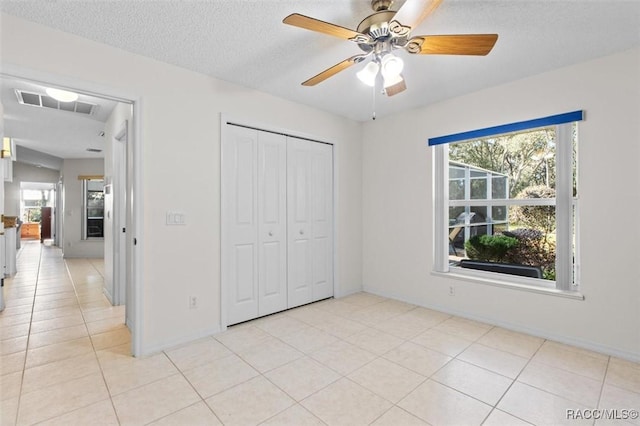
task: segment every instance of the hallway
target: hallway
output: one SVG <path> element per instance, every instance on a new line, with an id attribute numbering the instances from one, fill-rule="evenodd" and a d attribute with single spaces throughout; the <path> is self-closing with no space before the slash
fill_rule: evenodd
<path id="1" fill-rule="evenodd" d="M 129 354 L 130 334 L 124 323 L 124 306 L 112 307 L 102 293 L 104 268 L 103 259 L 70 259 L 65 262 L 60 249 L 41 244 L 39 240 L 25 241 L 18 254 L 16 275 L 5 280 L 6 309 L 0 314 L 1 346 L 0 372 L 1 376 L 1 425 L 22 424 L 30 424 L 58 416 L 89 404 L 85 423 L 81 417 L 74 417 L 74 424 L 94 423 L 97 417 L 105 421 L 110 417 L 101 415 L 104 410 L 111 411 L 112 423 L 117 424 L 105 382 L 104 366 L 98 360 L 106 353 L 121 353 L 123 357 Z M 60 417 L 59 422 L 70 424 Z M 96 401 L 104 402 L 91 406 Z"/>

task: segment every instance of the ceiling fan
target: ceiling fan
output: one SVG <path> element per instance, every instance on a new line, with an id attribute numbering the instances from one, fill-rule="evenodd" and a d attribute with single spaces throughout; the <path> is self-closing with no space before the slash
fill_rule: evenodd
<path id="1" fill-rule="evenodd" d="M 498 38 L 498 34 L 434 35 L 423 35 L 411 36 L 411 32 L 422 20 L 436 9 L 442 0 L 406 0 L 398 11 L 389 10 L 394 0 L 372 0 L 371 5 L 374 13 L 362 20 L 355 31 L 347 28 L 295 13 L 286 17 L 282 23 L 333 36 L 356 43 L 365 52 L 346 59 L 303 82 L 302 86 L 313 86 L 354 65 L 371 58 L 369 62 L 357 75 L 359 79 L 370 86 L 375 87 L 379 73 L 382 77 L 384 91 L 389 97 L 406 90 L 406 85 L 402 74 L 403 64 L 402 59 L 392 53 L 395 49 L 403 49 L 412 54 L 478 55 L 483 57 L 491 51 Z"/>

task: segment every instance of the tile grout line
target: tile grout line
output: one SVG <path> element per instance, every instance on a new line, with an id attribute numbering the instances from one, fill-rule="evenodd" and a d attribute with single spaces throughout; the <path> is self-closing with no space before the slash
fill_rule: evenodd
<path id="1" fill-rule="evenodd" d="M 88 327 L 84 311 L 81 306 L 80 301 L 78 295 L 78 291 L 75 280 L 72 273 L 67 260 L 63 258 L 64 265 L 72 285 L 74 289 L 74 292 L 78 306 L 91 346 L 92 350 L 103 380 L 104 385 L 108 393 L 110 402 L 119 425 L 122 424 L 119 417 L 113 400 L 113 396 L 107 382 L 102 365 L 100 362 L 93 340 Z M 89 262 L 93 268 L 93 264 L 89 260 Z"/>
<path id="2" fill-rule="evenodd" d="M 38 247 L 39 252 L 36 273 L 35 283 L 31 311 L 31 317 L 29 322 L 29 326 L 27 334 L 27 339 L 25 349 L 25 356 L 23 364 L 18 397 L 18 400 L 15 417 L 15 423 L 17 426 L 20 412 L 20 408 L 22 397 L 22 392 L 28 356 L 29 346 L 29 342 L 31 334 L 31 328 L 33 321 L 33 316 L 35 307 L 35 303 L 42 260 L 42 248 L 39 244 Z M 20 254 L 24 248 L 21 245 Z"/>

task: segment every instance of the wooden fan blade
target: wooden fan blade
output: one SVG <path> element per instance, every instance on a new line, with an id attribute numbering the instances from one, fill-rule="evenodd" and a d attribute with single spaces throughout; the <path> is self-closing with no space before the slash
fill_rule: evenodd
<path id="1" fill-rule="evenodd" d="M 300 14 L 295 13 L 284 18 L 283 23 L 298 27 L 348 40 L 359 36 L 366 37 L 365 35 L 347 28 L 326 22 Z"/>
<path id="2" fill-rule="evenodd" d="M 414 28 L 418 25 L 439 6 L 442 0 L 406 0 L 406 1 L 394 16 L 393 20 L 398 21 L 400 24 Z"/>
<path id="3" fill-rule="evenodd" d="M 406 84 L 404 78 L 401 78 L 403 79 L 399 82 L 393 85 L 386 88 L 385 87 L 385 92 L 387 96 L 393 96 L 406 90 Z"/>
<path id="4" fill-rule="evenodd" d="M 313 77 L 309 79 L 302 83 L 303 86 L 314 86 L 319 83 L 320 83 L 336 74 L 357 63 L 362 56 L 363 55 L 356 55 L 341 62 L 325 70 Z"/>
<path id="5" fill-rule="evenodd" d="M 407 50 L 409 53 L 430 54 L 461 55 L 474 55 L 483 56 L 488 54 L 494 46 L 498 38 L 498 34 L 471 34 L 469 35 L 443 35 L 417 36 L 410 39 L 407 45 Z"/>

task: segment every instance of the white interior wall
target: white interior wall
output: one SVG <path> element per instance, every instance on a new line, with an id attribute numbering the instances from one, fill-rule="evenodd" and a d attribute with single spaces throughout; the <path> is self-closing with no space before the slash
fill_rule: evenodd
<path id="1" fill-rule="evenodd" d="M 363 283 L 366 290 L 523 331 L 638 360 L 640 356 L 640 278 L 638 247 L 640 228 L 633 223 L 640 206 L 640 120 L 640 48 L 627 52 L 554 71 L 365 124 L 363 131 L 363 253 Z M 433 210 L 432 149 L 427 147 L 428 138 L 573 111 L 585 109 L 587 119 L 579 124 L 579 182 L 581 291 L 586 299 L 582 301 L 462 281 L 431 275 L 433 264 Z M 455 285 L 455 296 L 448 296 L 448 288 Z"/>
<path id="2" fill-rule="evenodd" d="M 118 93 L 136 93 L 141 113 L 135 120 L 140 120 L 143 184 L 144 227 L 137 235 L 143 254 L 142 354 L 148 353 L 173 344 L 217 331 L 220 326 L 220 157 L 220 114 L 224 113 L 241 119 L 310 135 L 335 143 L 336 171 L 336 244 L 337 249 L 336 294 L 347 294 L 361 289 L 362 199 L 361 124 L 320 111 L 81 38 L 2 14 L 2 61 L 14 68 L 54 75 L 81 85 L 111 88 Z M 182 211 L 186 218 L 186 226 L 165 226 L 166 211 Z M 199 308 L 187 309 L 190 295 L 198 297 Z"/>
<path id="3" fill-rule="evenodd" d="M 4 214 L 8 216 L 20 216 L 21 186 L 21 182 L 34 182 L 57 183 L 61 173 L 57 170 L 34 166 L 17 161 L 13 161 L 13 182 L 4 182 L 5 194 L 5 209 Z"/>
<path id="4" fill-rule="evenodd" d="M 104 161 L 100 159 L 64 159 L 62 174 L 64 186 L 64 203 L 63 220 L 64 232 L 62 242 L 63 253 L 65 258 L 100 258 L 104 256 L 104 239 L 82 239 L 82 213 L 83 205 L 82 200 L 83 196 L 82 183 L 78 176 L 104 175 Z"/>

